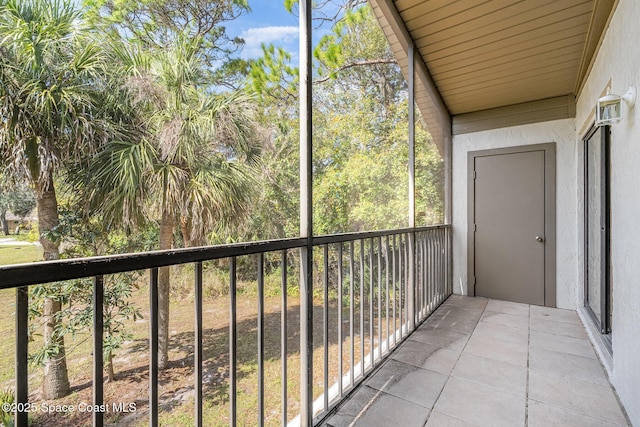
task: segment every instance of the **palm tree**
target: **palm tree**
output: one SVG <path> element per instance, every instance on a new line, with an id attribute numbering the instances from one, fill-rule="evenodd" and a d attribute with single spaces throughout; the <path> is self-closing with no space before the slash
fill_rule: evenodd
<path id="1" fill-rule="evenodd" d="M 98 45 L 91 39 L 89 30 L 82 25 L 81 13 L 75 9 L 71 0 L 7 0 L 0 3 L 0 163 L 11 176 L 27 178 L 35 190 L 41 242 L 45 261 L 59 259 L 59 240 L 52 237 L 59 220 L 55 178 L 61 168 L 69 161 L 89 154 L 107 139 L 109 126 L 103 114 L 105 83 L 102 57 Z M 45 345 L 49 350 L 45 359 L 43 393 L 45 399 L 58 398 L 68 393 L 69 388 L 63 336 L 58 332 L 56 313 L 60 311 L 64 298 L 53 291 L 44 301 L 44 333 Z"/>
<path id="2" fill-rule="evenodd" d="M 157 221 L 159 225 L 159 249 L 172 249 L 174 242 L 174 234 L 179 224 L 186 247 L 201 244 L 207 232 L 223 230 L 230 220 L 240 218 L 246 210 L 252 187 L 252 167 L 257 160 L 259 137 L 251 98 L 243 92 L 215 94 L 209 86 L 200 41 L 178 38 L 173 45 L 163 50 L 145 51 L 130 44 L 118 44 L 114 49 L 129 76 L 127 85 L 131 95 L 148 118 L 148 137 L 133 143 L 111 143 L 94 158 L 85 187 L 95 203 L 94 207 L 103 217 L 134 224 L 142 219 Z M 159 270 L 159 367 L 164 368 L 168 364 L 170 275 L 168 267 Z"/>

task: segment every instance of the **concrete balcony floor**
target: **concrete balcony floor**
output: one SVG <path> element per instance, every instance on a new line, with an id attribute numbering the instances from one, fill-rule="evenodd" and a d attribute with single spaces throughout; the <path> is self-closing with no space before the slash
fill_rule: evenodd
<path id="1" fill-rule="evenodd" d="M 508 426 L 628 426 L 628 421 L 576 313 L 572 311 L 534 306 L 524 304 L 453 295 L 377 370 L 324 424 L 331 427 L 354 426 L 436 426 Z"/>

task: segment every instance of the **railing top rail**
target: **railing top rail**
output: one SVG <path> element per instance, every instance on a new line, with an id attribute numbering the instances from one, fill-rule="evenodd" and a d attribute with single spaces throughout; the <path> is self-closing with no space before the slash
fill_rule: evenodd
<path id="1" fill-rule="evenodd" d="M 355 240 L 382 237 L 413 232 L 421 232 L 452 227 L 449 225 L 435 225 L 433 226 L 429 226 L 410 228 L 397 229 L 373 231 L 360 232 L 346 233 L 322 236 L 316 236 L 313 240 L 315 246 L 319 245 L 344 242 Z"/>
<path id="2" fill-rule="evenodd" d="M 231 257 L 248 255 L 302 247 L 306 244 L 306 239 L 299 238 L 249 242 L 200 247 L 145 252 L 81 258 L 48 261 L 4 266 L 0 266 L 0 289 L 4 289 L 19 286 L 67 280 L 162 267 L 201 261 L 207 261 Z"/>
<path id="3" fill-rule="evenodd" d="M 37 262 L 33 263 L 0 266 L 0 290 L 20 286 L 61 281 L 154 268 L 202 261 L 206 261 L 304 247 L 308 241 L 304 238 L 291 238 L 265 241 L 249 242 L 190 248 L 113 255 Z M 451 227 L 449 225 L 434 226 L 365 232 L 348 233 L 314 237 L 313 246 L 413 232 L 418 232 Z"/>

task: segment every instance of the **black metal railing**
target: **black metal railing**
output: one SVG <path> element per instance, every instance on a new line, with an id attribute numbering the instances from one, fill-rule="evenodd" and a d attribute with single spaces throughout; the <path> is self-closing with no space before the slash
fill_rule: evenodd
<path id="1" fill-rule="evenodd" d="M 159 423 L 158 306 L 158 268 L 188 264 L 194 265 L 194 344 L 193 348 L 195 425 L 203 425 L 203 365 L 206 361 L 203 351 L 204 335 L 203 331 L 204 285 L 203 263 L 227 259 L 228 279 L 228 389 L 229 425 L 235 426 L 238 419 L 239 382 L 238 261 L 242 262 L 246 271 L 247 258 L 256 259 L 257 344 L 256 361 L 257 400 L 255 410 L 255 425 L 299 423 L 299 417 L 293 417 L 289 386 L 291 349 L 290 335 L 305 322 L 298 320 L 299 326 L 291 325 L 289 294 L 297 280 L 290 279 L 300 261 L 299 251 L 308 246 L 308 239 L 296 238 L 269 241 L 45 262 L 0 267 L 0 289 L 16 288 L 16 342 L 15 403 L 27 403 L 29 398 L 28 351 L 29 308 L 28 291 L 30 285 L 93 277 L 93 406 L 98 407 L 104 403 L 103 378 L 103 301 L 105 277 L 123 272 L 147 271 L 149 279 L 149 424 L 155 427 Z M 313 237 L 314 291 L 311 314 L 314 327 L 314 352 L 309 361 L 300 360 L 299 369 L 312 369 L 315 374 L 311 392 L 315 399 L 309 408 L 298 408 L 297 413 L 311 414 L 318 423 L 392 352 L 394 348 L 452 293 L 451 227 L 444 225 L 428 227 Z M 281 309 L 279 319 L 280 402 L 275 405 L 279 414 L 276 420 L 265 418 L 265 407 L 274 408 L 274 402 L 265 402 L 265 326 L 265 271 L 275 265 L 280 268 L 279 287 Z M 28 411 L 16 410 L 16 426 L 28 426 Z M 104 422 L 104 413 L 96 410 L 93 414 L 93 424 L 100 427 Z M 308 303 L 300 292 L 300 305 Z"/>

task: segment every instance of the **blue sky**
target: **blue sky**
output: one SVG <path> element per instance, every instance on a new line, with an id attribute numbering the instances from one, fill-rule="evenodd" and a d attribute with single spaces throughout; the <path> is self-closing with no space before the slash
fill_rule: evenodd
<path id="1" fill-rule="evenodd" d="M 261 43 L 268 44 L 273 44 L 284 48 L 292 54 L 294 62 L 298 56 L 299 44 L 298 30 L 299 26 L 297 16 L 286 11 L 284 7 L 284 0 L 248 0 L 252 11 L 244 14 L 234 21 L 226 23 L 227 33 L 233 37 L 239 36 L 246 41 L 241 56 L 246 59 L 261 57 Z M 314 30 L 314 40 L 318 40 L 322 35 L 327 33 L 327 29 Z M 80 4 L 83 0 L 73 0 L 76 4 Z"/>
<path id="2" fill-rule="evenodd" d="M 242 58 L 254 58 L 261 55 L 260 43 L 278 45 L 293 53 L 298 53 L 298 17 L 287 12 L 284 7 L 284 0 L 250 0 L 249 4 L 252 11 L 236 20 L 227 24 L 227 30 L 230 35 L 243 37 L 245 44 L 242 54 Z"/>

